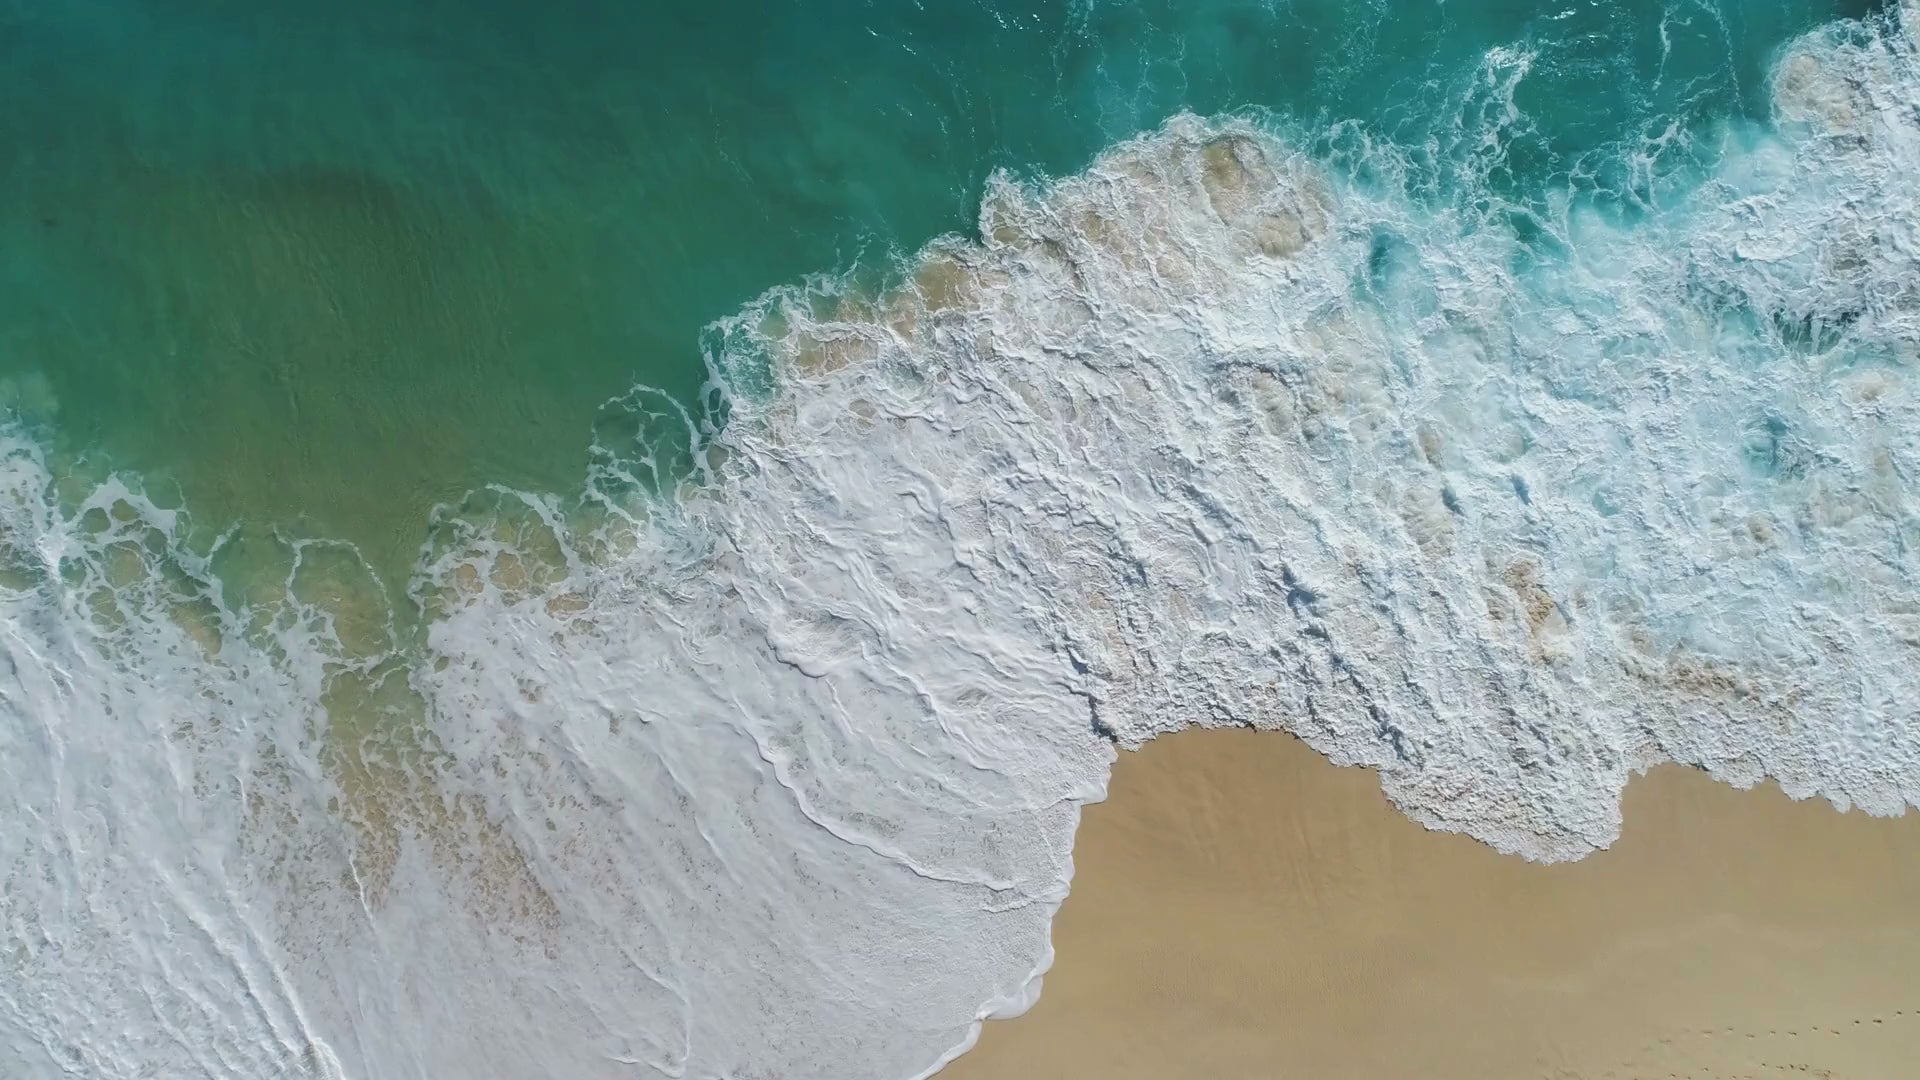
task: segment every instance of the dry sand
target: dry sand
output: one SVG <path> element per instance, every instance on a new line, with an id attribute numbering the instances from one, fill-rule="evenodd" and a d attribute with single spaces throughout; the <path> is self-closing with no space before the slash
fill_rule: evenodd
<path id="1" fill-rule="evenodd" d="M 1920 813 L 1893 820 L 1839 813 L 1823 801 L 1793 802 L 1772 785 L 1737 792 L 1693 770 L 1665 765 L 1628 786 L 1623 837 L 1613 848 L 1573 864 L 1537 865 L 1412 823 L 1388 804 L 1372 771 L 1336 767 L 1288 735 L 1193 730 L 1164 738 L 1118 761 L 1107 802 L 1087 809 L 1075 844 L 1076 881 L 1054 927 L 1057 958 L 1038 1005 L 1022 1018 L 987 1023 L 976 1048 L 941 1072 L 939 1080 L 1266 1078 L 1523 1078 L 1751 1077 L 1920 1078 Z"/>

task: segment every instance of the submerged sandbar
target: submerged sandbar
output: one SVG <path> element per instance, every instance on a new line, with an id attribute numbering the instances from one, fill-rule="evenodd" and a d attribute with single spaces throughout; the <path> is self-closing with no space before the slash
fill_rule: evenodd
<path id="1" fill-rule="evenodd" d="M 1808 1076 L 1905 1078 L 1920 1058 L 1920 814 L 1891 819 L 1839 812 L 1823 800 L 1793 801 L 1772 784 L 1736 791 L 1693 769 L 1663 765 L 1628 785 L 1621 840 L 1580 862 L 1544 865 L 1501 854 L 1465 836 L 1430 832 L 1393 809 L 1370 770 L 1337 767 L 1290 736 L 1233 730 L 1180 732 L 1120 757 L 1107 802 L 1087 808 L 1076 839 L 1074 889 L 1053 926 L 1057 955 L 1039 1003 L 1022 1018 L 987 1023 L 975 1048 L 941 1072 L 941 1080 L 993 1080 L 1026 1076 L 1274 1078 L 1739 1077 Z"/>

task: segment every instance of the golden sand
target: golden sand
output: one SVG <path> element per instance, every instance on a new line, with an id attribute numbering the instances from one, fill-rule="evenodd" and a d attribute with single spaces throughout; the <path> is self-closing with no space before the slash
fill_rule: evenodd
<path id="1" fill-rule="evenodd" d="M 939 1080 L 1266 1078 L 1518 1078 L 1814 1077 L 1912 1079 L 1920 1076 L 1920 813 L 1893 820 L 1837 812 L 1824 801 L 1793 802 L 1772 785 L 1737 792 L 1694 770 L 1666 765 L 1629 784 L 1623 837 L 1613 848 L 1572 864 L 1542 865 L 1503 855 L 1462 836 L 1429 832 L 1395 811 L 1370 770 L 1338 768 L 1287 735 L 1190 730 L 1120 757 L 1107 802 L 1088 808 L 1075 843 L 1076 881 L 1054 927 L 1057 958 L 1037 1006 L 1022 1018 L 987 1023 L 976 1048 L 942 1071 Z"/>

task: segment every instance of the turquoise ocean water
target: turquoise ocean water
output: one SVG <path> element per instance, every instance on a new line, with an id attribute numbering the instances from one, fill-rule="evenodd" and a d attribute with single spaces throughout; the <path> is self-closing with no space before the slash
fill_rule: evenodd
<path id="1" fill-rule="evenodd" d="M 62 449 L 178 488 L 209 526 L 241 518 L 354 541 L 389 575 L 405 575 L 432 507 L 487 481 L 559 491 L 579 484 L 597 407 L 641 382 L 693 405 L 705 376 L 699 331 L 777 283 L 863 265 L 878 271 L 943 232 L 969 230 L 990 171 L 1061 174 L 1174 113 L 1270 112 L 1318 131 L 1349 123 L 1444 162 L 1477 152 L 1449 139 L 1459 99 L 1489 46 L 1526 42 L 1541 54 L 1516 99 L 1528 126 L 1507 143 L 1500 186 L 1524 197 L 1559 189 L 1632 188 L 1612 172 L 1616 145 L 1672 123 L 1703 128 L 1766 111 L 1765 74 L 1772 52 L 1796 33 L 1870 5 L 1763 0 L 1749 4 L 1452 2 L 926 3 L 733 0 L 684 11 L 638 3 L 12 3 L 0 18 L 0 185 L 0 375 L 7 406 Z"/>
<path id="2" fill-rule="evenodd" d="M 0 0 L 0 856 L 0 1076 L 469 1080 L 925 1076 L 1039 991 L 1080 805 L 1101 795 L 1114 752 L 1191 723 L 1290 729 L 1343 763 L 1372 766 L 1409 815 L 1535 858 L 1576 858 L 1612 840 L 1627 776 L 1667 758 L 1885 813 L 1920 799 L 1920 569 L 1906 488 L 1920 466 L 1920 198 L 1920 56 L 1913 5 L 1805 0 L 1263 0 L 716 0 L 710 4 Z"/>

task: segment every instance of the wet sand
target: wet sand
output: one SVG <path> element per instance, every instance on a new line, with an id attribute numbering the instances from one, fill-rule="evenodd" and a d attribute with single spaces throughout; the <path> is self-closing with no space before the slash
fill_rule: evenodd
<path id="1" fill-rule="evenodd" d="M 1737 792 L 1692 769 L 1664 765 L 1628 786 L 1623 837 L 1613 848 L 1572 864 L 1537 865 L 1410 822 L 1387 803 L 1372 771 L 1336 767 L 1288 735 L 1193 730 L 1164 738 L 1118 761 L 1107 802 L 1087 808 L 1075 846 L 1075 886 L 1055 923 L 1056 960 L 1037 1006 L 1021 1018 L 986 1023 L 977 1047 L 941 1072 L 940 1080 L 1039 1078 L 1459 1078 L 1815 1077 L 1908 1079 L 1920 1075 L 1920 813 L 1889 821 L 1789 799 L 1772 785 Z"/>

